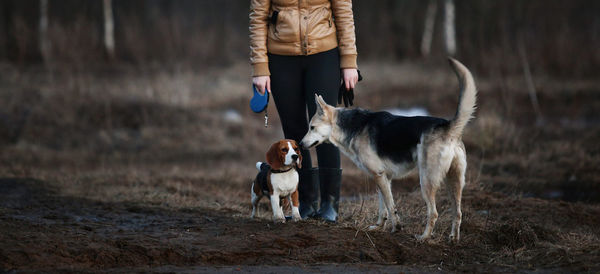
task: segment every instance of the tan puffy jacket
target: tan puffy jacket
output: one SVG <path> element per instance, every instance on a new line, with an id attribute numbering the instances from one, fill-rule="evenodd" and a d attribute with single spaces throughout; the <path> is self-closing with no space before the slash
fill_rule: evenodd
<path id="1" fill-rule="evenodd" d="M 357 68 L 356 58 L 357 54 L 355 42 L 355 32 L 351 0 L 251 0 L 250 21 L 250 37 L 251 63 L 253 67 L 253 76 L 259 76 L 270 75 L 267 52 L 280 55 L 310 55 L 329 50 L 339 46 L 341 68 Z M 279 12 L 275 24 L 270 22 L 274 11 Z"/>

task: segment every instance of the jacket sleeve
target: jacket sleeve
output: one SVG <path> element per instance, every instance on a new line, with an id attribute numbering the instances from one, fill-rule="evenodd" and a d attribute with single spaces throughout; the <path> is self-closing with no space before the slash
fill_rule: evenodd
<path id="1" fill-rule="evenodd" d="M 332 7 L 337 33 L 339 48 L 341 57 L 340 62 L 340 68 L 357 68 L 357 55 L 355 30 L 352 7 L 352 0 L 332 0 Z"/>
<path id="2" fill-rule="evenodd" d="M 268 67 L 267 44 L 268 20 L 268 15 L 270 8 L 271 0 L 251 0 L 249 17 L 250 17 L 249 29 L 250 33 L 250 60 L 253 69 L 252 76 L 266 76 L 271 74 Z"/>

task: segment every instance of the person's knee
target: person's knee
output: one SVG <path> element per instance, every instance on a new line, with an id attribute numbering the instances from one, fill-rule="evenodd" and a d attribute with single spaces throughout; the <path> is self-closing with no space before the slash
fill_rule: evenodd
<path id="1" fill-rule="evenodd" d="M 284 134 L 287 139 L 291 139 L 299 143 L 307 132 L 308 130 L 307 126 L 304 126 L 296 124 L 291 123 L 293 124 L 286 123 L 284 127 Z"/>
<path id="2" fill-rule="evenodd" d="M 339 149 L 332 144 L 326 143 L 322 143 L 324 144 L 319 145 L 316 147 L 317 153 L 338 154 L 339 154 Z"/>

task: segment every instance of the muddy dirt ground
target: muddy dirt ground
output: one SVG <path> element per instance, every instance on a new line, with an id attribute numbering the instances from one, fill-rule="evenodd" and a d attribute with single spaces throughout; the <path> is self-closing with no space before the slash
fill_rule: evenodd
<path id="1" fill-rule="evenodd" d="M 596 113 L 600 106 L 600 83 L 595 80 L 564 80 L 536 78 L 543 118 L 537 120 L 520 77 L 477 77 L 480 91 L 478 117 L 468 127 L 464 139 L 469 155 L 468 180 L 463 199 L 462 241 L 455 245 L 447 243 L 450 221 L 444 188 L 438 193 L 440 217 L 432 240 L 421 244 L 413 237 L 424 229 L 425 208 L 415 176 L 394 182 L 394 193 L 403 228 L 395 233 L 365 230 L 377 217 L 375 187 L 345 158 L 343 162 L 344 172 L 340 221 L 335 225 L 314 220 L 274 225 L 265 200 L 258 218 L 250 219 L 249 191 L 256 161 L 262 161 L 268 145 L 282 136 L 274 108 L 270 108 L 271 126 L 264 130 L 261 118 L 247 111 L 246 81 L 247 68 L 242 64 L 203 76 L 154 72 L 130 72 L 114 75 L 60 74 L 39 79 L 40 71 L 21 71 L 3 66 L 2 89 L 0 179 L 0 270 L 35 271 L 116 272 L 146 271 L 169 272 L 237 271 L 262 272 L 358 272 L 485 271 L 518 272 L 541 271 L 559 272 L 600 271 L 600 144 L 600 123 Z M 372 72 L 358 92 L 356 102 L 362 107 L 373 109 L 421 106 L 433 115 L 448 117 L 453 114 L 457 101 L 456 81 L 447 67 L 409 64 L 365 65 L 363 70 Z M 185 96 L 174 86 L 192 87 Z M 221 94 L 208 101 L 201 94 Z"/>

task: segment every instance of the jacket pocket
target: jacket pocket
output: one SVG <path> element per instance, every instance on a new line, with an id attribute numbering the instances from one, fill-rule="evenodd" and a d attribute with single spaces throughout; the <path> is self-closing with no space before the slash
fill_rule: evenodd
<path id="1" fill-rule="evenodd" d="M 308 27 L 309 35 L 312 39 L 320 39 L 327 36 L 331 35 L 331 33 L 335 31 L 332 13 L 331 9 L 328 7 L 325 7 L 315 10 L 313 14 L 311 14 L 311 21 Z"/>
<path id="2" fill-rule="evenodd" d="M 277 23 L 278 19 L 279 11 L 273 11 L 270 17 L 269 18 L 269 23 L 274 29 L 275 34 L 277 31 Z"/>
<path id="3" fill-rule="evenodd" d="M 270 23 L 269 34 L 269 38 L 275 41 L 287 43 L 293 42 L 297 42 L 299 39 L 299 33 L 298 10 L 289 9 L 291 10 L 285 9 L 278 11 L 274 11 L 271 16 L 271 20 L 273 20 L 273 14 L 277 13 L 275 23 Z"/>

